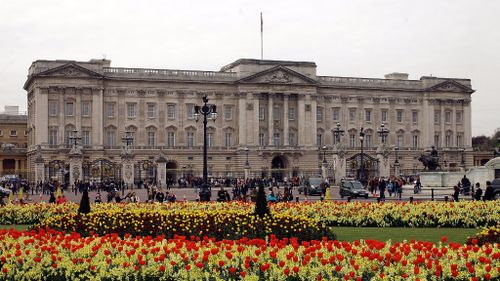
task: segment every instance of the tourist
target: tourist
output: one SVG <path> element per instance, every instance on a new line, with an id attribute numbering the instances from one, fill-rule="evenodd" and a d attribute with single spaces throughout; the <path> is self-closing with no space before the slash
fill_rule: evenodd
<path id="1" fill-rule="evenodd" d="M 49 203 L 56 203 L 56 198 L 53 192 L 50 193 Z"/>
<path id="2" fill-rule="evenodd" d="M 452 196 L 455 202 L 458 202 L 459 200 L 460 189 L 456 184 L 454 187 L 454 192 Z"/>
<path id="3" fill-rule="evenodd" d="M 274 192 L 271 192 L 267 197 L 267 201 L 273 203 L 275 203 L 277 200 L 274 194 Z"/>
<path id="4" fill-rule="evenodd" d="M 102 198 L 100 192 L 97 192 L 95 200 L 95 203 L 102 203 Z"/>
<path id="5" fill-rule="evenodd" d="M 480 183 L 478 183 L 480 182 L 476 183 L 476 188 L 474 196 L 474 199 L 477 201 L 481 200 L 481 197 L 483 192 L 481 188 L 480 187 Z"/>
<path id="6" fill-rule="evenodd" d="M 495 196 L 493 189 L 493 188 L 490 181 L 487 181 L 486 183 L 486 187 L 484 195 L 483 200 L 494 200 Z"/>

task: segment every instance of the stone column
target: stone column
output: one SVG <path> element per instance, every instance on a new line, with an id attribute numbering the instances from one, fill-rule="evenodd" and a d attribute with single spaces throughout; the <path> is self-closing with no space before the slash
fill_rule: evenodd
<path id="1" fill-rule="evenodd" d="M 345 177 L 346 175 L 346 168 L 345 153 L 343 149 L 340 145 L 336 145 L 333 150 L 333 161 L 334 175 L 335 185 L 339 185 L 341 179 Z"/>
<path id="2" fill-rule="evenodd" d="M 444 105 L 443 107 L 444 101 L 442 100 L 439 101 L 440 105 L 440 142 L 440 146 L 441 148 L 445 147 L 445 116 Z"/>
<path id="3" fill-rule="evenodd" d="M 259 114 L 260 108 L 260 94 L 253 94 L 253 106 L 254 110 L 253 121 L 254 124 L 253 129 L 253 143 L 255 146 L 259 146 L 259 142 L 260 124 Z"/>
<path id="4" fill-rule="evenodd" d="M 36 182 L 45 180 L 45 167 L 43 158 L 40 157 L 40 158 L 35 159 L 35 180 Z"/>
<path id="5" fill-rule="evenodd" d="M 289 120 L 288 116 L 289 104 L 289 96 L 288 94 L 284 94 L 284 98 L 283 115 L 283 120 L 284 136 L 283 140 L 284 146 L 288 146 L 289 144 Z"/>
<path id="6" fill-rule="evenodd" d="M 388 159 L 389 152 L 387 146 L 379 146 L 376 153 L 377 153 L 377 157 L 379 164 L 379 176 L 381 177 L 388 178 L 390 175 L 390 165 Z"/>
<path id="7" fill-rule="evenodd" d="M 75 185 L 73 184 L 77 181 L 81 181 L 83 180 L 82 159 L 82 155 L 80 154 L 74 154 L 69 156 L 70 166 L 70 185 Z"/>
<path id="8" fill-rule="evenodd" d="M 273 136 L 274 132 L 273 119 L 273 101 L 274 95 L 271 93 L 269 93 L 268 96 L 268 146 L 272 146 L 273 144 Z"/>
<path id="9" fill-rule="evenodd" d="M 310 114 L 310 118 L 308 124 L 308 125 L 310 129 L 308 134 L 309 138 L 309 140 L 308 144 L 313 146 L 317 146 L 321 145 L 317 143 L 317 114 L 317 97 L 315 96 L 310 96 L 311 103 L 310 104 L 311 109 Z M 324 140 L 325 139 L 323 135 L 323 142 Z"/>
<path id="10" fill-rule="evenodd" d="M 163 157 L 161 157 L 156 161 L 157 165 L 157 173 L 158 183 L 160 187 L 161 188 L 166 187 L 166 166 L 167 162 L 165 158 Z"/>
<path id="11" fill-rule="evenodd" d="M 93 143 L 98 147 L 102 147 L 104 145 L 103 138 L 103 111 L 102 96 L 103 90 L 94 88 L 92 91 L 92 135 L 91 139 Z M 115 109 L 115 114 L 118 114 L 118 105 Z M 117 128 L 120 129 L 122 128 Z"/>
<path id="12" fill-rule="evenodd" d="M 300 146 L 304 146 L 306 142 L 306 133 L 305 120 L 306 116 L 305 105 L 305 95 L 303 94 L 299 94 L 298 97 L 298 107 L 297 111 L 298 127 L 298 145 Z"/>
<path id="13" fill-rule="evenodd" d="M 326 163 L 322 163 L 321 165 L 322 175 L 323 180 L 325 180 L 327 177 L 327 165 Z"/>
<path id="14" fill-rule="evenodd" d="M 125 184 L 130 188 L 133 187 L 134 181 L 134 172 L 133 155 L 127 154 L 122 154 L 122 179 Z"/>
<path id="15" fill-rule="evenodd" d="M 238 138 L 239 138 L 238 142 L 240 146 L 248 145 L 247 132 L 247 126 L 248 120 L 247 115 L 246 104 L 247 102 L 245 93 L 239 93 L 238 96 L 238 128 Z"/>
<path id="16" fill-rule="evenodd" d="M 463 143 L 465 148 L 469 148 L 472 146 L 471 123 L 471 107 L 470 100 L 466 100 L 464 101 L 463 110 L 463 117 L 462 115 L 463 121 L 464 130 Z"/>

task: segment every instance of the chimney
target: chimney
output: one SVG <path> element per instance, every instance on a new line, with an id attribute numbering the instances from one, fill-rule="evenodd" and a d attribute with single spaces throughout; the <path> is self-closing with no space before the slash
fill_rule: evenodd
<path id="1" fill-rule="evenodd" d="M 408 78 L 409 74 L 405 73 L 394 72 L 392 73 L 387 74 L 383 77 L 385 77 L 385 79 L 398 80 L 408 80 Z"/>

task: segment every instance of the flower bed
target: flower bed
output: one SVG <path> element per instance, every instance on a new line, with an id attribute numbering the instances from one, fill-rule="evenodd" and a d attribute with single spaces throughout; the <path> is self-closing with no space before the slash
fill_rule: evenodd
<path id="1" fill-rule="evenodd" d="M 470 245 L 477 245 L 481 246 L 487 244 L 500 243 L 500 224 L 496 225 L 498 226 L 493 226 L 485 229 L 473 237 L 468 238 L 466 243 Z"/>
<path id="2" fill-rule="evenodd" d="M 193 235 L 200 237 L 206 236 L 218 239 L 237 239 L 241 237 L 254 238 L 264 238 L 272 234 L 279 238 L 292 237 L 303 240 L 321 239 L 323 236 L 334 240 L 335 236 L 324 224 L 317 220 L 302 216 L 290 216 L 282 214 L 275 214 L 270 217 L 266 215 L 262 218 L 251 214 L 234 211 L 212 210 L 207 211 L 193 210 L 152 210 L 144 209 L 132 210 L 118 208 L 105 211 L 101 210 L 86 214 L 79 215 L 74 213 L 54 216 L 43 221 L 33 228 L 48 228 L 63 231 L 73 231 L 85 235 L 96 233 L 101 235 L 115 233 L 121 236 L 128 234 L 135 236 L 155 236 L 162 235 L 170 239 L 176 235 L 188 236 Z"/>
<path id="3" fill-rule="evenodd" d="M 271 237 L 269 241 L 245 238 L 219 241 L 208 239 L 177 237 L 173 239 L 164 239 L 160 237 L 136 237 L 112 235 L 83 237 L 76 233 L 70 234 L 54 231 L 10 231 L 0 230 L 0 280 L 210 280 L 381 280 L 498 280 L 500 276 L 500 246 L 496 244 L 481 247 L 442 242 L 438 244 L 414 241 L 394 244 L 368 240 L 349 243 L 324 239 L 300 243 L 294 239 L 277 240 Z"/>
<path id="4" fill-rule="evenodd" d="M 329 226 L 339 226 L 420 227 L 468 227 L 472 228 L 496 225 L 500 218 L 500 204 L 495 201 L 466 201 L 462 202 L 452 202 L 386 203 L 351 202 L 282 203 L 269 205 L 273 214 L 282 214 L 290 217 L 302 215 L 315 219 L 319 219 Z M 250 203 L 233 202 L 229 203 L 213 203 L 179 202 L 179 203 L 157 204 L 100 204 L 92 205 L 92 211 L 97 212 L 110 209 L 134 210 L 164 210 L 181 211 L 185 210 L 200 211 L 232 211 L 244 214 L 253 213 L 254 205 Z M 72 203 L 61 205 L 44 204 L 16 205 L 9 205 L 5 207 L 0 207 L 0 224 L 32 224 L 37 223 L 46 218 L 63 213 L 77 213 L 78 205 Z"/>

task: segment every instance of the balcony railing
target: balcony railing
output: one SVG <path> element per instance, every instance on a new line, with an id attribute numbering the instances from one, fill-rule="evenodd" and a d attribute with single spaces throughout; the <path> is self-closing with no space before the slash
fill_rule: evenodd
<path id="1" fill-rule="evenodd" d="M 205 71 L 181 70 L 159 69 L 128 68 L 107 67 L 109 68 L 104 68 L 104 74 L 108 76 L 117 77 L 144 78 L 159 78 L 166 79 L 164 78 L 182 79 L 211 80 L 217 80 L 230 81 L 236 79 L 237 77 L 236 73 L 227 72 Z"/>

